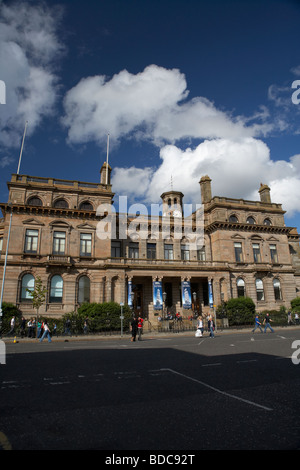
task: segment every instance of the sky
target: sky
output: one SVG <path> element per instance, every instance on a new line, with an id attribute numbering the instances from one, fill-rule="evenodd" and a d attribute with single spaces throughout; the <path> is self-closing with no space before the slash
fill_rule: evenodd
<path id="1" fill-rule="evenodd" d="M 27 123 L 20 174 L 93 182 L 100 182 L 99 171 L 106 158 L 109 134 L 109 163 L 112 168 L 112 185 L 116 206 L 119 196 L 128 196 L 128 204 L 139 202 L 147 205 L 161 203 L 160 194 L 171 189 L 184 193 L 184 203 L 201 203 L 199 179 L 208 174 L 212 180 L 212 195 L 258 200 L 260 183 L 270 185 L 272 202 L 281 203 L 285 212 L 286 225 L 300 228 L 300 1 L 282 0 L 210 0 L 120 0 L 0 1 L 0 81 L 5 84 L 5 100 L 0 93 L 0 200 L 5 203 L 8 197 L 7 182 L 17 170 L 23 134 Z"/>

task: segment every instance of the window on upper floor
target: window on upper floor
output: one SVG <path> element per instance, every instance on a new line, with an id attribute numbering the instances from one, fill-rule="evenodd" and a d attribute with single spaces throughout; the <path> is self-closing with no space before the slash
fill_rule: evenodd
<path id="1" fill-rule="evenodd" d="M 253 225 L 251 224 L 255 224 L 255 219 L 251 216 L 250 215 L 247 219 L 247 223 Z"/>
<path id="2" fill-rule="evenodd" d="M 39 231 L 35 229 L 26 229 L 25 236 L 25 241 L 24 252 L 27 253 L 37 253 L 38 249 L 38 239 Z"/>
<path id="3" fill-rule="evenodd" d="M 229 220 L 229 222 L 233 223 L 237 223 L 238 221 L 238 219 L 236 215 L 235 214 L 231 214 L 233 215 L 230 215 Z"/>
<path id="4" fill-rule="evenodd" d="M 173 254 L 173 244 L 164 244 L 164 259 L 168 260 L 172 260 L 174 259 Z"/>
<path id="5" fill-rule="evenodd" d="M 90 233 L 80 233 L 80 256 L 85 256 L 90 257 L 92 254 L 92 234 Z"/>
<path id="6" fill-rule="evenodd" d="M 269 218 L 265 218 L 264 221 L 264 225 L 269 226 L 273 225 L 272 224 L 270 219 Z"/>
<path id="7" fill-rule="evenodd" d="M 139 244 L 136 242 L 131 242 L 129 245 L 129 258 L 135 258 L 135 259 L 139 258 Z"/>
<path id="8" fill-rule="evenodd" d="M 197 249 L 197 260 L 200 261 L 204 261 L 206 260 L 205 247 L 200 247 L 202 248 Z"/>
<path id="9" fill-rule="evenodd" d="M 3 247 L 3 238 L 4 237 L 0 236 L 0 253 L 2 251 Z"/>
<path id="10" fill-rule="evenodd" d="M 89 201 L 85 201 L 80 204 L 79 209 L 83 210 L 92 211 L 94 210 L 92 205 Z"/>
<path id="11" fill-rule="evenodd" d="M 66 232 L 54 231 L 53 236 L 53 254 L 60 255 L 61 255 L 65 254 L 66 244 Z"/>
<path id="12" fill-rule="evenodd" d="M 234 242 L 234 244 L 235 258 L 236 262 L 243 262 L 243 256 L 242 247 L 242 243 L 240 242 Z"/>
<path id="13" fill-rule="evenodd" d="M 271 244 L 269 245 L 270 249 L 271 262 L 274 263 L 278 263 L 278 259 L 277 248 L 275 244 Z"/>
<path id="14" fill-rule="evenodd" d="M 119 241 L 112 241 L 111 246 L 111 257 L 116 258 L 120 258 L 121 256 L 121 242 Z"/>
<path id="15" fill-rule="evenodd" d="M 59 199 L 54 202 L 54 207 L 57 208 L 69 208 L 69 206 L 68 202 L 64 199 Z"/>
<path id="16" fill-rule="evenodd" d="M 181 247 L 181 260 L 189 260 L 190 258 L 190 254 L 189 245 L 182 244 Z"/>
<path id="17" fill-rule="evenodd" d="M 147 259 L 156 259 L 156 244 L 154 243 L 147 243 Z"/>
<path id="18" fill-rule="evenodd" d="M 36 196 L 32 196 L 34 197 L 30 197 L 27 203 L 28 205 L 33 206 L 42 206 L 42 202 L 40 198 Z"/>
<path id="19" fill-rule="evenodd" d="M 254 243 L 252 244 L 253 252 L 253 258 L 255 263 L 259 263 L 261 262 L 261 258 L 260 247 L 259 243 Z"/>

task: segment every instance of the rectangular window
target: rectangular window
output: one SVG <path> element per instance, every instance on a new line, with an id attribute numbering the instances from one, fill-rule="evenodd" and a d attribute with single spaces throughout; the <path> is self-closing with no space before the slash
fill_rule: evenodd
<path id="1" fill-rule="evenodd" d="M 205 249 L 203 246 L 202 248 L 197 250 L 197 260 L 200 261 L 205 261 L 206 259 L 205 253 Z"/>
<path id="2" fill-rule="evenodd" d="M 252 244 L 253 250 L 253 255 L 255 264 L 256 263 L 260 263 L 261 261 L 260 247 L 259 244 L 255 243 Z"/>
<path id="3" fill-rule="evenodd" d="M 130 243 L 129 248 L 129 258 L 135 258 L 135 259 L 139 258 L 139 244 L 137 243 Z"/>
<path id="4" fill-rule="evenodd" d="M 235 242 L 234 245 L 235 255 L 235 259 L 237 263 L 239 262 L 243 262 L 242 244 L 239 242 Z"/>
<path id="5" fill-rule="evenodd" d="M 38 230 L 26 229 L 25 240 L 25 250 L 24 248 L 25 253 L 37 253 L 38 245 Z"/>
<path id="6" fill-rule="evenodd" d="M 65 250 L 66 234 L 65 232 L 61 232 L 55 231 L 53 237 L 53 254 L 58 254 L 60 255 L 65 254 Z"/>
<path id="7" fill-rule="evenodd" d="M 112 241 L 111 246 L 111 257 L 116 258 L 120 258 L 121 256 L 121 242 L 119 241 Z"/>
<path id="8" fill-rule="evenodd" d="M 188 246 L 186 245 L 181 245 L 181 259 L 184 260 L 189 260 L 190 258 L 190 251 Z"/>
<path id="9" fill-rule="evenodd" d="M 272 244 L 270 246 L 270 250 L 271 262 L 274 263 L 278 263 L 278 258 L 276 245 Z"/>
<path id="10" fill-rule="evenodd" d="M 2 251 L 3 247 L 3 237 L 0 237 L 0 253 Z"/>
<path id="11" fill-rule="evenodd" d="M 86 233 L 81 233 L 80 236 L 80 256 L 91 256 L 92 252 L 92 234 Z"/>
<path id="12" fill-rule="evenodd" d="M 173 245 L 171 244 L 165 244 L 164 247 L 164 258 L 167 260 L 173 260 Z"/>
<path id="13" fill-rule="evenodd" d="M 147 259 L 156 259 L 156 244 L 154 243 L 147 243 Z"/>

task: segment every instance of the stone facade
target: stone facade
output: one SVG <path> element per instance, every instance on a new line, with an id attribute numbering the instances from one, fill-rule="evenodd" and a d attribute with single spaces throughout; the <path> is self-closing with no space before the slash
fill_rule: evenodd
<path id="1" fill-rule="evenodd" d="M 184 195 L 180 192 L 171 190 L 161 194 L 162 212 L 156 217 L 116 214 L 111 211 L 114 196 L 110 182 L 111 168 L 104 163 L 101 169 L 99 184 L 17 175 L 13 175 L 9 184 L 9 202 L 0 204 L 3 217 L 0 221 L 0 280 L 2 285 L 3 272 L 6 267 L 3 301 L 16 303 L 27 317 L 33 313 L 27 289 L 32 289 L 38 275 L 47 289 L 47 300 L 39 312 L 48 316 L 59 316 L 77 309 L 83 301 L 94 302 L 114 301 L 128 303 L 132 300 L 134 310 L 152 321 L 158 312 L 153 301 L 153 282 L 160 282 L 164 296 L 164 311 L 179 312 L 184 316 L 189 316 L 195 311 L 205 314 L 210 311 L 209 283 L 213 292 L 213 305 L 217 306 L 230 298 L 244 295 L 253 298 L 258 311 L 291 307 L 289 302 L 299 294 L 300 276 L 299 236 L 295 228 L 286 227 L 282 205 L 272 203 L 268 186 L 262 184 L 259 189 L 260 201 L 251 201 L 212 196 L 211 179 L 207 175 L 200 179 L 203 232 L 204 245 L 189 245 L 182 227 L 184 223 L 183 205 Z M 184 281 L 190 284 L 191 304 L 189 309 L 185 309 L 181 289 Z M 185 218 L 195 227 L 198 215 L 196 211 Z M 11 227 L 7 259 L 6 252 L 9 227 Z M 134 293 L 129 299 L 129 285 Z M 133 233 L 129 238 L 128 233 L 133 226 Z M 166 220 L 167 232 L 162 229 Z"/>

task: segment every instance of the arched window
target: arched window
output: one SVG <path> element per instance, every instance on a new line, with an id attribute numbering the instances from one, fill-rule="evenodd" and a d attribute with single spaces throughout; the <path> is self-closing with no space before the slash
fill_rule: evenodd
<path id="1" fill-rule="evenodd" d="M 69 208 L 69 206 L 68 202 L 64 199 L 59 199 L 54 202 L 54 207 L 57 208 Z"/>
<path id="2" fill-rule="evenodd" d="M 33 206 L 42 206 L 42 202 L 40 198 L 36 196 L 32 196 L 34 197 L 29 198 L 28 203 L 28 205 Z"/>
<path id="3" fill-rule="evenodd" d="M 247 223 L 250 224 L 255 224 L 255 219 L 251 216 L 250 215 L 247 219 Z"/>
<path id="4" fill-rule="evenodd" d="M 238 221 L 238 219 L 236 215 L 235 214 L 231 214 L 233 215 L 230 215 L 229 220 L 229 222 L 233 223 L 237 223 Z"/>
<path id="5" fill-rule="evenodd" d="M 280 280 L 276 278 L 273 281 L 274 294 L 275 300 L 280 300 L 282 299 L 281 292 Z"/>
<path id="6" fill-rule="evenodd" d="M 94 210 L 92 204 L 90 202 L 86 201 L 85 201 L 81 203 L 79 208 L 82 210 L 94 211 L 92 210 Z"/>
<path id="7" fill-rule="evenodd" d="M 79 278 L 78 285 L 78 303 L 81 304 L 85 302 L 90 302 L 90 280 L 88 276 L 82 276 Z"/>
<path id="8" fill-rule="evenodd" d="M 32 291 L 34 290 L 35 280 L 33 275 L 29 274 L 25 274 L 22 278 L 21 283 L 21 287 L 20 300 L 23 301 L 28 301 L 32 300 L 32 296 L 31 298 L 29 291 L 27 290 Z"/>
<path id="9" fill-rule="evenodd" d="M 264 219 L 264 225 L 269 226 L 273 225 L 272 224 L 270 219 L 269 218 L 265 218 L 267 219 Z"/>
<path id="10" fill-rule="evenodd" d="M 238 278 L 237 281 L 237 296 L 240 297 L 244 297 L 245 295 L 245 283 L 243 279 L 242 278 Z"/>
<path id="11" fill-rule="evenodd" d="M 256 288 L 257 300 L 259 301 L 263 301 L 264 299 L 264 293 L 263 284 L 262 280 L 258 278 L 257 280 L 256 278 Z"/>
<path id="12" fill-rule="evenodd" d="M 49 302 L 52 303 L 62 303 L 63 291 L 63 280 L 61 276 L 59 275 L 55 275 L 51 278 L 50 287 L 50 293 Z"/>

